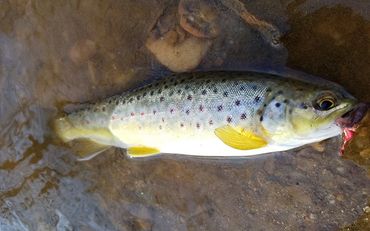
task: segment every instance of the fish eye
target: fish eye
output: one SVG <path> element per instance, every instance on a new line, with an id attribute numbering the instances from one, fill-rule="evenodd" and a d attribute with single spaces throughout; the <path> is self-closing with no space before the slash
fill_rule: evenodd
<path id="1" fill-rule="evenodd" d="M 334 97 L 330 96 L 326 96 L 317 100 L 316 105 L 315 103 L 315 108 L 318 110 L 325 111 L 329 110 L 336 106 L 336 99 Z"/>

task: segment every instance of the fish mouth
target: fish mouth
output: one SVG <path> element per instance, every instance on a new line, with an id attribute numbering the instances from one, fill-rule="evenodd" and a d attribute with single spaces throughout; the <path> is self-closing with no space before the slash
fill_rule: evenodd
<path id="1" fill-rule="evenodd" d="M 340 127 L 342 128 L 343 134 L 342 136 L 343 142 L 342 146 L 340 150 L 340 155 L 343 155 L 345 150 L 346 145 L 352 140 L 355 134 L 356 128 L 357 130 L 358 125 L 365 116 L 367 112 L 370 107 L 370 103 L 359 103 L 350 110 L 341 116 L 340 118 L 336 119 L 336 124 Z"/>
<path id="2" fill-rule="evenodd" d="M 343 129 L 348 128 L 352 128 L 356 126 L 365 116 L 367 112 L 370 107 L 370 103 L 360 103 L 356 105 L 352 108 L 352 109 L 348 111 L 336 120 L 336 124 Z"/>

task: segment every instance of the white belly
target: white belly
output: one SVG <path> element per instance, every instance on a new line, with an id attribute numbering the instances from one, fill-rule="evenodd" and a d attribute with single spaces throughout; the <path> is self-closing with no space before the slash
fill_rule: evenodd
<path id="1" fill-rule="evenodd" d="M 111 132 L 121 144 L 117 145 L 124 148 L 135 146 L 144 146 L 158 149 L 162 153 L 178 154 L 200 156 L 231 157 L 237 157 L 248 156 L 266 153 L 286 150 L 294 148 L 300 145 L 284 145 L 284 146 L 269 144 L 265 147 L 251 150 L 239 150 L 231 147 L 225 144 L 215 135 L 213 131 L 197 131 L 187 129 L 172 131 L 172 130 L 160 132 L 156 129 L 144 128 L 142 130 L 138 130 L 136 125 L 129 125 L 112 128 L 111 126 Z"/>

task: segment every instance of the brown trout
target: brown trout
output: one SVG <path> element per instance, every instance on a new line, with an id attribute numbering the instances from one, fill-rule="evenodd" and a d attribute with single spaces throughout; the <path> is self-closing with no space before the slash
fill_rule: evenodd
<path id="1" fill-rule="evenodd" d="M 57 119 L 55 123 L 56 132 L 66 142 L 78 139 L 88 140 L 97 144 L 97 148 L 90 148 L 91 155 L 84 154 L 80 157 L 88 159 L 107 147 L 113 146 L 127 149 L 128 156 L 140 157 L 165 153 L 170 153 L 203 156 L 225 157 L 246 156 L 286 150 L 340 135 L 343 129 L 336 121 L 355 108 L 357 100 L 338 85 L 330 82 L 319 83 L 267 74 L 248 72 L 205 72 L 178 74 L 94 104 L 89 104 L 84 108 Z"/>

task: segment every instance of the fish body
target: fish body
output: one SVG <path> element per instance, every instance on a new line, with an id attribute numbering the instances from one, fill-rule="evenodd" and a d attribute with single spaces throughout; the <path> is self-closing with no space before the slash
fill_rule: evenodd
<path id="1" fill-rule="evenodd" d="M 246 156 L 272 152 L 286 150 L 342 134 L 342 129 L 334 121 L 352 109 L 356 102 L 354 98 L 339 86 L 328 82 L 321 84 L 273 75 L 249 72 L 205 72 L 203 73 L 187 73 L 170 76 L 162 80 L 88 106 L 56 120 L 56 129 L 60 137 L 67 141 L 83 138 L 103 145 L 112 146 L 128 149 L 131 156 L 145 156 L 160 153 L 169 153 L 204 156 Z"/>

